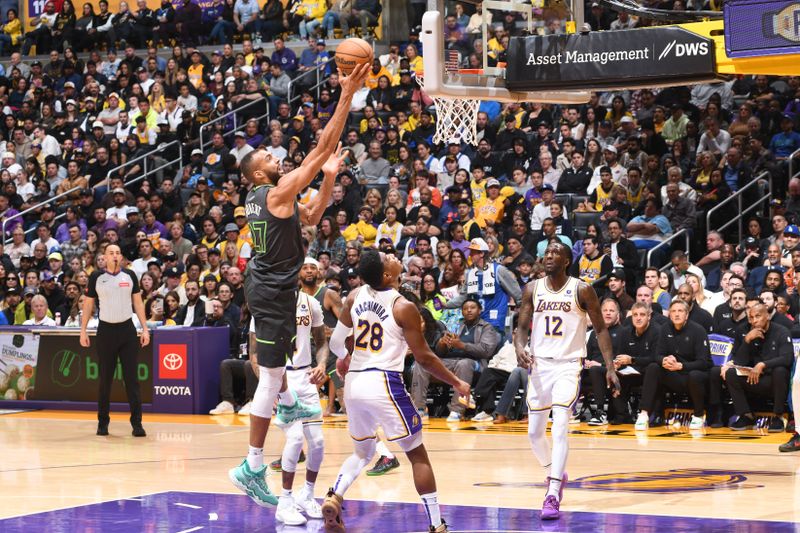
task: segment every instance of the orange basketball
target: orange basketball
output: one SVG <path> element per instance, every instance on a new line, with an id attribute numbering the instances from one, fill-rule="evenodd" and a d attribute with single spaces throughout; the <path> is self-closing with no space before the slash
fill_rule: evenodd
<path id="1" fill-rule="evenodd" d="M 345 74 L 349 74 L 360 64 L 372 62 L 374 53 L 370 44 L 361 38 L 349 38 L 340 43 L 336 49 L 335 56 L 335 62 L 339 69 Z"/>

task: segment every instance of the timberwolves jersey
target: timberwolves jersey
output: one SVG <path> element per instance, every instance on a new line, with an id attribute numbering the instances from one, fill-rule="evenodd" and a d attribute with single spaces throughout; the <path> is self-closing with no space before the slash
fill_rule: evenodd
<path id="1" fill-rule="evenodd" d="M 330 328 L 335 328 L 338 320 L 332 311 L 325 308 L 324 305 L 324 301 L 325 295 L 329 289 L 327 286 L 324 285 L 319 288 L 314 297 L 319 304 L 322 310 L 323 316 L 324 325 Z"/>
<path id="2" fill-rule="evenodd" d="M 586 348 L 587 315 L 578 302 L 578 288 L 580 280 L 569 276 L 567 281 L 558 293 L 548 287 L 546 278 L 535 280 L 533 290 L 533 316 L 530 343 L 531 354 L 535 357 L 540 358 L 563 360 L 572 360 L 586 358 Z"/>
<path id="3" fill-rule="evenodd" d="M 307 366 L 312 364 L 311 342 L 312 327 L 318 327 L 323 325 L 323 316 L 322 309 L 317 300 L 302 291 L 299 291 L 297 300 L 296 319 L 297 331 L 295 352 L 292 360 L 291 365 L 296 368 Z"/>
<path id="4" fill-rule="evenodd" d="M 351 311 L 351 318 L 354 328 L 354 346 L 349 371 L 358 371 L 368 369 L 403 372 L 404 362 L 408 349 L 402 330 L 394 319 L 392 309 L 395 302 L 401 295 L 394 289 L 376 290 L 368 286 L 363 286 L 358 289 Z"/>
<path id="5" fill-rule="evenodd" d="M 245 208 L 253 244 L 253 256 L 248 266 L 248 273 L 256 278 L 257 282 L 273 288 L 296 287 L 298 273 L 304 260 L 304 253 L 298 212 L 296 206 L 294 212 L 289 218 L 283 219 L 273 216 L 267 208 L 267 198 L 272 186 L 257 186 L 248 194 Z"/>

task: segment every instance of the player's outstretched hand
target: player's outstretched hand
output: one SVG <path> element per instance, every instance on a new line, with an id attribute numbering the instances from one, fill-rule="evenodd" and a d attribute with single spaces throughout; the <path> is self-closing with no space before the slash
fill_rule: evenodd
<path id="1" fill-rule="evenodd" d="M 336 149 L 329 157 L 322 167 L 322 170 L 325 176 L 335 177 L 339 172 L 340 167 L 341 169 L 341 164 L 345 157 L 344 154 L 340 154 L 342 147 L 342 143 L 339 142 Z"/>
<path id="2" fill-rule="evenodd" d="M 358 66 L 348 75 L 344 75 L 340 69 L 339 73 L 340 79 L 340 84 L 342 87 L 343 94 L 352 95 L 363 87 L 367 77 L 367 75 L 372 66 L 373 61 L 371 60 Z"/>
<path id="3" fill-rule="evenodd" d="M 471 389 L 469 384 L 459 379 L 457 384 L 453 387 L 459 394 L 462 398 L 469 399 L 470 395 L 470 391 Z"/>
<path id="4" fill-rule="evenodd" d="M 611 368 L 607 370 L 606 378 L 608 387 L 612 389 L 612 397 L 618 397 L 621 391 L 621 387 L 619 379 L 616 373 L 615 369 Z"/>

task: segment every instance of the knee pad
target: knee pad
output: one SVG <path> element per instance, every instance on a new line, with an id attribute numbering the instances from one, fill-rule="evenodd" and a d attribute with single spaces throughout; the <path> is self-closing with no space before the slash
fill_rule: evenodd
<path id="1" fill-rule="evenodd" d="M 271 419 L 274 404 L 282 385 L 285 368 L 270 368 L 259 366 L 259 381 L 252 401 L 251 410 L 251 415 L 267 419 Z"/>
<path id="2" fill-rule="evenodd" d="M 303 425 L 303 430 L 308 447 L 307 460 L 306 468 L 311 471 L 318 472 L 320 468 L 324 455 L 324 440 L 322 431 L 322 427 L 320 423 L 309 423 Z"/>
<path id="3" fill-rule="evenodd" d="M 295 423 L 286 428 L 286 440 L 281 459 L 281 467 L 283 471 L 295 473 L 298 460 L 302 449 L 303 441 L 303 430 L 301 423 Z"/>

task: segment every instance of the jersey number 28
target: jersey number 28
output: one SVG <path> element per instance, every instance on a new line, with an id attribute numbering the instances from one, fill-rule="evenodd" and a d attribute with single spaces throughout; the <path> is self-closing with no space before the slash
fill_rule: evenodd
<path id="1" fill-rule="evenodd" d="M 366 320 L 359 320 L 357 326 L 359 333 L 354 343 L 355 349 L 368 350 L 374 352 L 378 352 L 382 347 L 383 337 L 383 329 L 381 324 L 377 322 L 371 323 Z"/>

